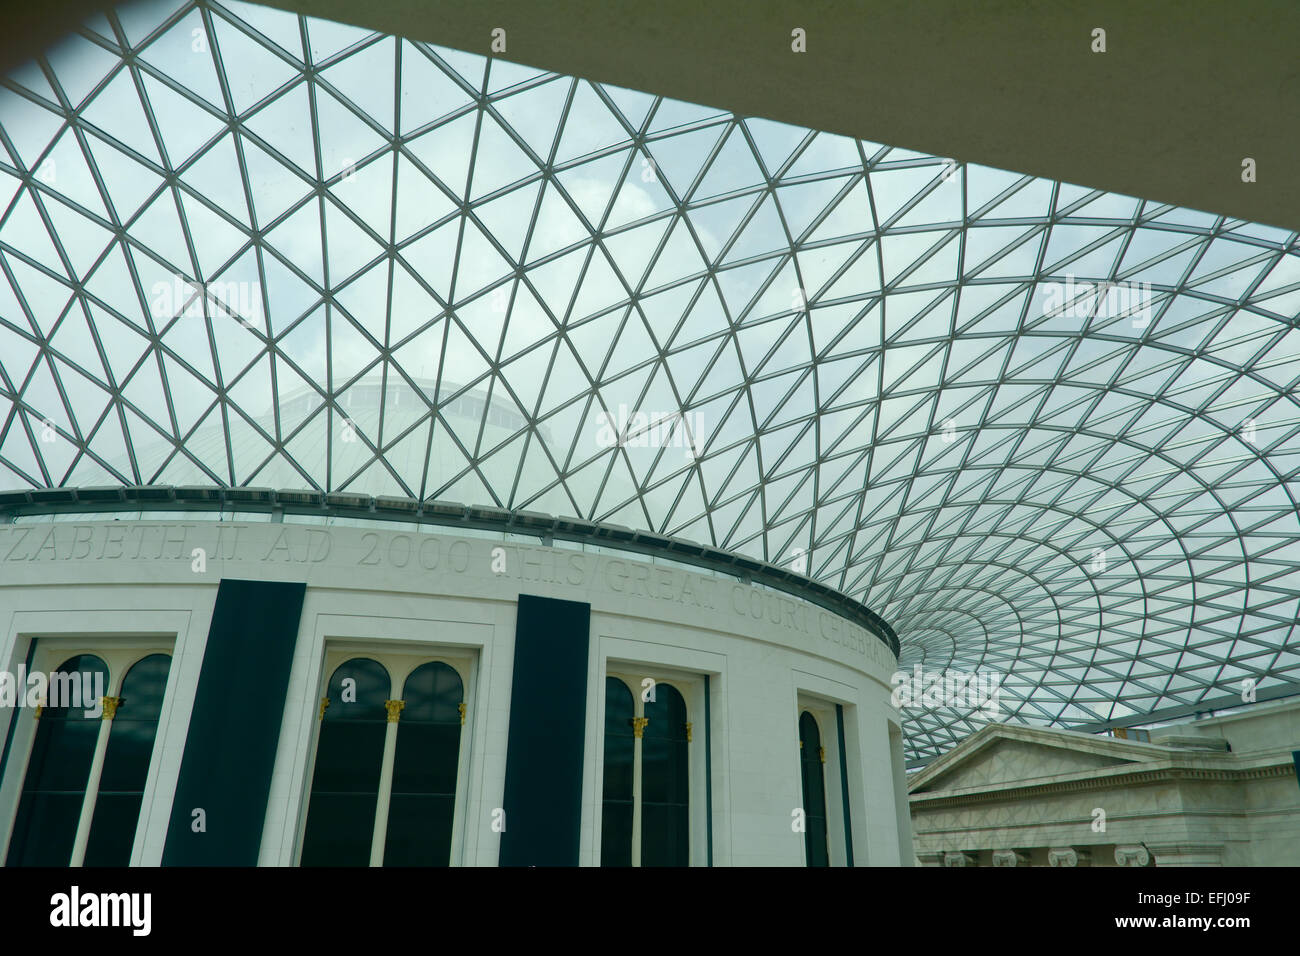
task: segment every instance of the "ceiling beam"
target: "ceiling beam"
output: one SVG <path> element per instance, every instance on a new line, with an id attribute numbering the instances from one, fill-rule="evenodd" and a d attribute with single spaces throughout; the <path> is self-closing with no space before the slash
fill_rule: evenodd
<path id="1" fill-rule="evenodd" d="M 657 0 L 653 3 L 600 0 L 386 0 L 277 0 L 269 5 L 488 55 L 493 28 L 506 30 L 505 59 L 794 124 L 1292 229 L 1300 228 L 1300 60 L 1294 53 L 1300 30 L 1300 5 L 1290 0 L 1259 0 L 1239 6 L 1196 0 L 981 0 L 827 0 L 782 4 L 743 0 Z M 12 7 L 2 51 L 6 68 L 28 59 L 101 6 L 103 0 L 50 0 Z M 791 52 L 791 30 L 806 30 L 807 53 Z M 1106 29 L 1106 53 L 1092 53 L 1092 30 Z M 1242 183 L 1242 161 L 1255 159 L 1257 182 Z"/>

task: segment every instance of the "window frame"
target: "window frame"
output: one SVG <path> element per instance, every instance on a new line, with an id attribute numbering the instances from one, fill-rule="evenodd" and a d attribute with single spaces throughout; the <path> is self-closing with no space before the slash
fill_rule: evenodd
<path id="1" fill-rule="evenodd" d="M 687 721 L 691 726 L 687 763 L 688 787 L 688 842 L 687 867 L 708 866 L 708 816 L 706 778 L 708 766 L 706 748 L 710 730 L 705 723 L 706 679 L 709 675 L 674 667 L 611 658 L 605 660 L 595 687 L 595 760 L 593 777 L 596 814 L 592 834 L 592 864 L 599 867 L 602 853 L 604 761 L 605 749 L 605 683 L 607 678 L 621 679 L 632 695 L 635 717 L 645 717 L 642 680 L 648 678 L 671 686 L 681 694 L 686 709 Z M 642 789 L 634 775 L 634 820 L 638 817 L 636 809 Z M 631 866 L 641 867 L 639 857 L 634 851 Z"/>
<path id="2" fill-rule="evenodd" d="M 440 662 L 452 668 L 461 680 L 465 712 L 459 735 L 454 808 L 449 866 L 464 866 L 470 765 L 474 724 L 478 655 L 475 650 L 456 645 L 424 644 L 383 640 L 334 640 L 327 637 L 317 671 L 315 703 L 302 784 L 300 805 L 294 832 L 292 866 L 300 868 L 303 850 L 322 721 L 321 702 L 327 693 L 329 682 L 338 667 L 354 658 L 366 658 L 377 662 L 388 672 L 391 694 L 404 693 L 407 678 L 420 666 L 433 662 Z"/>
<path id="3" fill-rule="evenodd" d="M 14 643 L 8 670 L 16 675 L 19 666 L 25 667 L 28 674 L 39 672 L 49 674 L 67 661 L 80 655 L 91 655 L 103 661 L 107 669 L 104 697 L 120 697 L 125 677 L 136 664 L 155 654 L 162 654 L 169 659 L 168 673 L 152 744 L 140 811 L 137 817 L 128 866 L 139 865 L 149 821 L 149 804 L 157 779 L 165 726 L 174 692 L 177 663 L 174 634 L 137 635 L 81 633 L 65 633 L 22 633 Z M 0 866 L 8 859 L 27 775 L 30 769 L 36 741 L 39 720 L 34 707 L 14 707 L 9 724 L 0 733 L 5 735 L 13 727 L 12 742 L 0 786 Z M 97 737 L 103 737 L 106 748 L 114 723 L 101 717 Z M 86 825 L 92 822 L 97 802 L 88 808 L 83 804 L 78 826 L 89 809 L 90 817 Z M 102 764 L 99 775 L 93 782 L 97 792 L 102 778 Z M 92 782 L 89 778 L 83 791 L 83 802 Z"/>
<path id="4" fill-rule="evenodd" d="M 825 756 L 823 775 L 826 809 L 828 866 L 833 867 L 848 866 L 848 847 L 846 842 L 844 784 L 846 770 L 841 760 L 841 749 L 847 756 L 850 752 L 846 741 L 841 740 L 837 705 L 844 707 L 845 733 L 846 737 L 852 708 L 848 705 L 798 689 L 793 722 L 793 736 L 796 759 L 801 755 L 799 719 L 806 710 L 816 722 Z M 803 799 L 801 765 L 796 762 L 795 767 L 799 798 L 802 804 Z M 806 833 L 800 833 L 800 854 L 806 865 L 807 854 Z M 848 812 L 852 813 L 853 795 L 850 788 Z M 847 777 L 851 789 L 853 776 L 850 772 Z M 866 821 L 858 821 L 858 827 L 863 826 Z"/>

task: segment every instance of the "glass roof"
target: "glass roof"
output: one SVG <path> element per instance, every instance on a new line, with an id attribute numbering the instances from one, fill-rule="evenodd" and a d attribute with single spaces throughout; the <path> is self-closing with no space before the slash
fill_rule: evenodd
<path id="1" fill-rule="evenodd" d="M 1069 725 L 1155 712 L 1300 681 L 1300 408 L 1300 255 L 1297 233 L 688 104 L 247 4 L 161 0 L 102 14 L 0 83 L 0 489 L 157 483 L 271 486 L 438 498 L 597 519 L 673 534 L 794 567 L 867 603 L 900 634 L 903 667 L 1003 674 L 1003 719 Z M 981 724 L 968 710 L 905 711 L 910 758 L 926 760 Z"/>

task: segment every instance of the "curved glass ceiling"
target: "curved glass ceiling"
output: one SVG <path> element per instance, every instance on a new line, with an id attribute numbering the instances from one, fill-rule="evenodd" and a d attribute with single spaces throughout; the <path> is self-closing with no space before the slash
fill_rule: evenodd
<path id="1" fill-rule="evenodd" d="M 1279 693 L 1300 679 L 1299 253 L 1296 233 L 709 109 L 241 3 L 142 2 L 101 17 L 3 80 L 0 106 L 0 488 L 162 483 L 298 487 L 447 499 L 594 518 L 665 532 L 800 568 L 881 612 L 903 641 L 902 667 L 1003 673 L 1004 718 L 1069 725 L 1158 712 L 1241 693 L 1243 678 Z M 967 710 L 906 711 L 911 758 L 934 756 L 981 722 Z"/>

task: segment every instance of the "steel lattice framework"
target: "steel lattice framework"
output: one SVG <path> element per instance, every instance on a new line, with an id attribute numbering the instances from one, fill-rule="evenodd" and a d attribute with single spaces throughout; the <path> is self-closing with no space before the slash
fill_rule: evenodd
<path id="1" fill-rule="evenodd" d="M 798 568 L 880 611 L 902 639 L 901 667 L 1001 673 L 1006 719 L 1069 725 L 1116 722 L 1240 695 L 1245 678 L 1274 695 L 1300 689 L 1300 407 L 1300 252 L 1297 233 L 700 107 L 251 5 L 174 1 L 133 4 L 95 20 L 0 83 L 0 489 L 160 483 L 348 490 L 569 514 L 667 533 Z M 905 712 L 911 758 L 931 758 L 980 723 L 966 708 Z"/>

